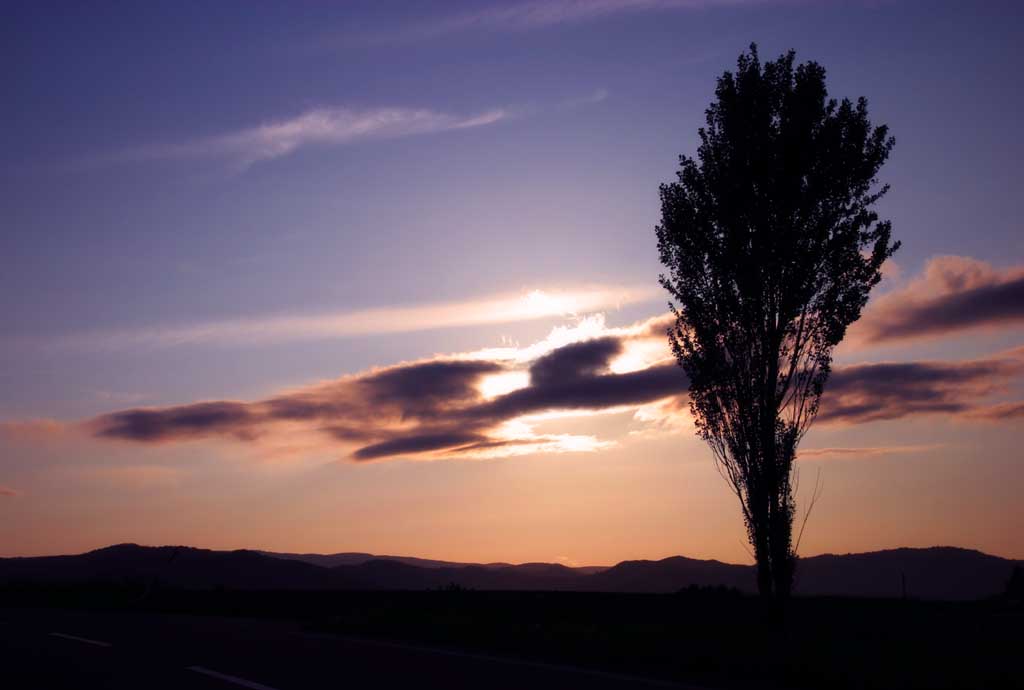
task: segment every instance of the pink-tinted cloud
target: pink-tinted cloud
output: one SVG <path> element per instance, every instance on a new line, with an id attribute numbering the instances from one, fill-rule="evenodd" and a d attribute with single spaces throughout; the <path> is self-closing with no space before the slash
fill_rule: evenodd
<path id="1" fill-rule="evenodd" d="M 895 419 L 916 415 L 942 413 L 970 417 L 983 408 L 985 398 L 1005 390 L 1010 379 L 1024 373 L 1024 350 L 1018 349 L 993 357 L 959 361 L 926 361 L 869 363 L 835 368 L 827 384 L 818 418 L 820 422 L 857 423 Z"/>
<path id="2" fill-rule="evenodd" d="M 0 496 L 5 496 L 12 497 L 20 495 L 20 492 L 12 488 L 0 485 Z"/>
<path id="3" fill-rule="evenodd" d="M 923 338 L 935 338 L 964 331 L 1024 325 L 1024 266 L 999 270 L 985 262 L 961 256 L 940 256 L 929 261 L 923 274 L 901 289 L 885 294 L 869 305 L 862 319 L 850 330 L 853 340 L 868 344 Z"/>
<path id="4" fill-rule="evenodd" d="M 1024 419 L 1024 401 L 1015 401 L 980 407 L 969 412 L 967 416 L 972 419 L 994 422 L 998 422 L 1019 419 Z"/>
<path id="5" fill-rule="evenodd" d="M 815 459 L 826 459 L 879 457 L 902 454 L 925 452 L 942 447 L 936 443 L 926 445 L 906 445 L 859 447 L 832 447 L 800 449 L 797 458 L 806 460 Z"/>
<path id="6" fill-rule="evenodd" d="M 288 392 L 259 401 L 207 401 L 169 407 L 127 409 L 93 419 L 85 425 L 97 437 L 147 443 L 162 443 L 222 437 L 251 442 L 290 434 L 317 434 L 323 443 L 346 449 L 353 460 L 416 456 L 510 455 L 533 451 L 593 450 L 608 444 L 594 438 L 559 434 L 535 435 L 525 419 L 557 411 L 601 411 L 637 407 L 686 392 L 686 376 L 672 362 L 653 361 L 641 352 L 635 361 L 651 365 L 617 372 L 613 367 L 637 343 L 651 339 L 651 323 L 642 323 L 630 329 L 597 329 L 602 335 L 548 347 L 502 350 L 400 364 Z M 499 394 L 487 395 L 487 380 L 522 372 L 523 385 L 498 388 Z M 533 353 L 524 363 L 519 359 L 524 351 Z M 565 333 L 556 331 L 551 338 L 558 342 Z"/>
<path id="7" fill-rule="evenodd" d="M 78 430 L 74 425 L 68 425 L 58 420 L 45 418 L 14 420 L 0 422 L 0 439 L 15 442 L 35 442 L 56 440 L 76 435 Z"/>
<path id="8" fill-rule="evenodd" d="M 167 407 L 126 409 L 90 420 L 85 427 L 97 437 L 151 444 L 218 438 L 254 443 L 278 443 L 286 439 L 302 439 L 299 447 L 308 447 L 310 437 L 322 448 L 338 449 L 357 461 L 404 457 L 504 456 L 533 452 L 557 452 L 600 449 L 611 443 L 589 436 L 533 433 L 531 420 L 570 414 L 634 411 L 634 420 L 647 430 L 679 432 L 685 428 L 687 379 L 667 354 L 663 331 L 668 321 L 660 317 L 625 328 L 607 329 L 602 321 L 584 320 L 573 330 L 556 329 L 547 340 L 524 348 L 504 348 L 400 364 L 297 389 L 258 401 L 206 401 Z M 1024 372 L 1024 348 L 990 357 L 963 361 L 882 362 L 836 367 L 827 386 L 818 420 L 824 423 L 864 423 L 927 414 L 945 414 L 967 419 L 1009 419 L 1020 413 L 1015 405 L 992 405 L 987 398 L 1005 390 L 1010 379 Z M 862 449 L 826 449 L 830 455 L 882 452 Z M 825 451 L 810 450 L 804 456 L 825 455 Z"/>

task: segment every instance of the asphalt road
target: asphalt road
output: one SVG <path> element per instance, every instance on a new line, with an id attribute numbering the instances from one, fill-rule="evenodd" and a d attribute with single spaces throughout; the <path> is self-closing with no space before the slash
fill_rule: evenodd
<path id="1" fill-rule="evenodd" d="M 470 688 L 505 689 L 582 688 L 611 689 L 657 687 L 685 688 L 677 685 L 562 666 L 396 643 L 311 634 L 292 623 L 249 619 L 138 613 L 104 613 L 62 610 L 0 609 L 0 684 L 5 690 L 36 689 L 167 689 L 171 688 L 281 690 L 310 690 L 322 688 L 416 688 Z"/>

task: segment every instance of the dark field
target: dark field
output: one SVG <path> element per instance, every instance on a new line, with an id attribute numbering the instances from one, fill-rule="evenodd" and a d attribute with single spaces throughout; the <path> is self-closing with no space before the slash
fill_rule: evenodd
<path id="1" fill-rule="evenodd" d="M 968 603 L 826 598 L 794 599 L 778 628 L 756 599 L 727 590 L 693 589 L 674 594 L 628 594 L 464 591 L 460 590 L 393 592 L 262 592 L 221 590 L 193 591 L 105 585 L 93 587 L 8 588 L 0 592 L 0 605 L 19 618 L 31 617 L 33 609 L 63 609 L 86 615 L 123 616 L 126 621 L 136 614 L 189 614 L 200 628 L 215 616 L 237 618 L 237 626 L 262 625 L 258 619 L 288 621 L 307 633 L 408 642 L 438 648 L 562 664 L 681 682 L 704 687 L 757 688 L 985 688 L 1024 687 L 1024 611 L 1019 604 L 997 599 Z"/>

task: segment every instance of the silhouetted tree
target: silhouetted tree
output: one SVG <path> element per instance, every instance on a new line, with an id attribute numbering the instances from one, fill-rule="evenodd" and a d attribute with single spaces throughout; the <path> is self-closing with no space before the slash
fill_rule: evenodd
<path id="1" fill-rule="evenodd" d="M 824 68 L 812 61 L 794 67 L 793 51 L 762 65 L 755 45 L 739 57 L 736 73 L 726 72 L 717 80 L 716 99 L 707 110 L 696 159 L 681 155 L 677 182 L 661 185 L 662 222 L 656 229 L 661 260 L 669 272 L 659 280 L 671 294 L 676 323 L 668 332 L 673 352 L 690 379 L 690 405 L 699 434 L 712 448 L 717 466 L 738 497 L 757 564 L 759 592 L 766 597 L 788 598 L 793 581 L 796 548 L 793 538 L 796 479 L 793 462 L 798 444 L 816 415 L 834 349 L 861 312 L 885 262 L 900 245 L 891 241 L 891 223 L 879 220 L 872 207 L 889 189 L 877 186 L 876 175 L 895 144 L 886 127 L 869 123 L 866 99 L 837 101 L 827 96 Z"/>

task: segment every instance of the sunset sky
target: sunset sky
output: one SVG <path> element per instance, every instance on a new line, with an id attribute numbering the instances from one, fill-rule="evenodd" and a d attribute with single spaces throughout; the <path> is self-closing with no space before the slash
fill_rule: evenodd
<path id="1" fill-rule="evenodd" d="M 801 499 L 821 480 L 823 490 L 799 547 L 802 554 L 948 544 L 1024 559 L 1024 234 L 1021 223 L 1024 10 L 1020 3 L 875 0 L 547 0 L 518 2 L 18 3 L 4 6 L 0 176 L 0 556 L 72 553 L 120 542 L 319 552 L 358 551 L 470 561 L 552 561 L 585 566 L 676 554 L 751 563 L 738 505 L 694 431 L 686 406 L 686 379 L 666 348 L 667 296 L 657 283 L 658 184 L 673 180 L 679 154 L 693 154 L 715 80 L 753 40 L 767 59 L 789 49 L 825 65 L 832 96 L 867 96 L 873 122 L 889 124 L 897 146 L 881 177 L 893 187 L 879 209 L 903 244 L 863 315 L 839 350 L 818 420 L 800 449 Z"/>

